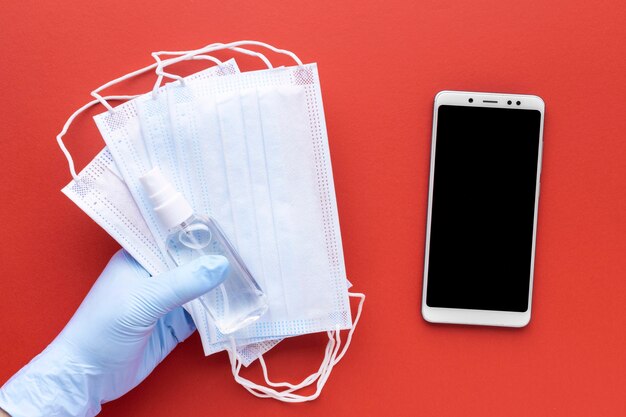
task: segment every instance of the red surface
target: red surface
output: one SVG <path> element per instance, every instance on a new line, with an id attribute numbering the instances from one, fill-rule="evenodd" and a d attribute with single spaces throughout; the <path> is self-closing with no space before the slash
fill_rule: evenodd
<path id="1" fill-rule="evenodd" d="M 294 50 L 307 62 L 319 62 L 348 272 L 355 288 L 368 294 L 364 315 L 349 353 L 333 373 L 320 400 L 304 405 L 288 405 L 254 398 L 232 381 L 224 353 L 204 359 L 197 334 L 174 352 L 139 388 L 104 408 L 102 416 L 180 416 L 420 415 L 431 416 L 626 415 L 626 116 L 626 3 L 620 0 L 602 1 L 401 1 L 217 2 L 41 1 L 4 2 L 0 14 L 1 151 L 0 156 L 1 233 L 0 268 L 0 382 L 5 380 L 50 342 L 68 320 L 118 245 L 58 191 L 71 178 L 53 138 L 71 112 L 88 100 L 88 91 L 112 78 L 149 63 L 151 50 L 194 48 L 212 42 L 253 38 Z M 520 330 L 430 325 L 419 316 L 433 96 L 442 88 L 539 94 L 547 102 L 544 161 L 539 218 L 533 318 L 529 327 Z M 294 339 L 266 355 L 276 378 L 297 378 L 314 371 L 322 357 L 323 336 Z M 81 168 L 103 146 L 89 116 L 80 118 L 66 139 Z M 148 78 L 118 91 L 147 89 Z M 240 60 L 246 69 L 260 67 L 252 58 Z"/>

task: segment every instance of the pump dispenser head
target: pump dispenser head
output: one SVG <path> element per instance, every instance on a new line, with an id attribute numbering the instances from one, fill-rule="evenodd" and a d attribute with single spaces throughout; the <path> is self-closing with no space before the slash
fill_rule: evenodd
<path id="1" fill-rule="evenodd" d="M 167 230 L 169 230 L 179 225 L 193 215 L 193 209 L 181 193 L 177 191 L 161 172 L 157 166 L 143 175 L 139 179 L 153 207 L 153 209 L 162 226 Z"/>

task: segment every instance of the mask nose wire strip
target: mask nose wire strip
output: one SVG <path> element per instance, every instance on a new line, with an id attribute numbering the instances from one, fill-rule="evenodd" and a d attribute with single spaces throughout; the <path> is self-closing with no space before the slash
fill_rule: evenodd
<path id="1" fill-rule="evenodd" d="M 63 141 L 63 138 L 76 117 L 91 107 L 99 103 L 106 107 L 109 111 L 113 111 L 113 107 L 109 104 L 107 100 L 131 100 L 139 95 L 114 95 L 103 97 L 98 93 L 109 86 L 114 85 L 125 80 L 144 73 L 157 67 L 157 63 L 155 63 L 125 75 L 109 82 L 90 93 L 95 99 L 76 110 L 66 121 L 61 131 L 56 137 L 57 143 L 64 155 L 68 163 L 70 173 L 75 180 L 79 178 L 76 171 L 74 162 L 71 154 Z M 195 60 L 208 59 L 212 61 L 214 58 L 207 55 L 199 55 L 189 58 Z"/>
<path id="2" fill-rule="evenodd" d="M 320 395 L 323 388 L 328 379 L 333 368 L 343 357 L 350 345 L 354 331 L 360 319 L 365 298 L 365 295 L 361 293 L 349 293 L 350 298 L 351 297 L 360 299 L 357 311 L 353 325 L 349 332 L 343 348 L 341 348 L 341 338 L 339 329 L 327 332 L 329 337 L 329 341 L 326 346 L 324 359 L 319 370 L 315 373 L 306 377 L 303 381 L 298 384 L 291 384 L 287 382 L 280 382 L 278 383 L 270 381 L 268 376 L 267 367 L 262 357 L 259 358 L 263 371 L 265 381 L 271 386 L 276 387 L 288 387 L 288 389 L 282 391 L 278 391 L 271 388 L 259 385 L 239 375 L 242 364 L 238 358 L 235 350 L 236 346 L 234 339 L 230 337 L 231 347 L 228 351 L 229 357 L 231 361 L 231 370 L 236 381 L 240 384 L 248 391 L 254 395 L 261 398 L 273 398 L 280 401 L 287 402 L 302 402 L 314 400 Z M 315 379 L 317 388 L 313 394 L 306 396 L 295 394 L 293 392 L 304 387 L 312 385 Z"/>

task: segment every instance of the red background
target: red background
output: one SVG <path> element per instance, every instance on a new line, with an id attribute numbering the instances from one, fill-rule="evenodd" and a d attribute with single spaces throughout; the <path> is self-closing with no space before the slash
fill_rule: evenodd
<path id="1" fill-rule="evenodd" d="M 164 1 L 46 2 L 29 0 L 3 3 L 0 13 L 0 120 L 0 194 L 1 242 L 0 253 L 0 384 L 46 346 L 64 326 L 118 245 L 59 191 L 71 178 L 54 138 L 71 112 L 88 100 L 91 89 L 117 76 L 150 63 L 149 51 L 192 48 L 213 42 L 256 38 L 297 52 L 304 61 L 319 63 L 348 273 L 356 289 L 368 294 L 364 315 L 347 356 L 334 371 L 320 399 L 304 405 L 287 405 L 252 397 L 232 381 L 225 353 L 204 359 L 197 334 L 178 348 L 144 383 L 123 398 L 105 406 L 102 416 L 383 415 L 602 415 L 625 416 L 626 330 L 626 7 L 624 1 L 495 1 L 275 1 Z M 426 324 L 419 314 L 420 305 L 433 96 L 442 89 L 540 94 L 547 104 L 532 324 L 520 330 Z M 275 378 L 297 379 L 318 368 L 325 339 L 318 335 L 291 340 L 266 355 Z M 103 145 L 88 114 L 73 126 L 66 140 L 81 169 Z M 128 84 L 117 91 L 146 91 L 150 79 Z M 244 69 L 260 68 L 257 60 L 241 58 Z"/>

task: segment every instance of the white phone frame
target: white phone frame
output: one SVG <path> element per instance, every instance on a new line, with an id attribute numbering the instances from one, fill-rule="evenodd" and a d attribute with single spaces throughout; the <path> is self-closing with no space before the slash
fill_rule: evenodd
<path id="1" fill-rule="evenodd" d="M 422 315 L 426 321 L 434 323 L 444 323 L 514 327 L 523 327 L 529 323 L 531 315 L 536 239 L 537 220 L 543 147 L 543 134 L 545 107 L 543 100 L 539 96 L 514 94 L 455 91 L 454 91 L 441 91 L 435 96 L 433 121 L 427 222 L 424 267 L 422 303 Z M 528 309 L 524 312 L 497 311 L 432 307 L 427 305 L 426 300 L 428 281 L 428 270 L 434 178 L 438 110 L 440 105 L 450 105 L 474 107 L 488 107 L 518 109 L 529 109 L 541 111 L 541 119 L 537 167 L 537 177 L 534 214 L 531 263 L 528 302 Z"/>

